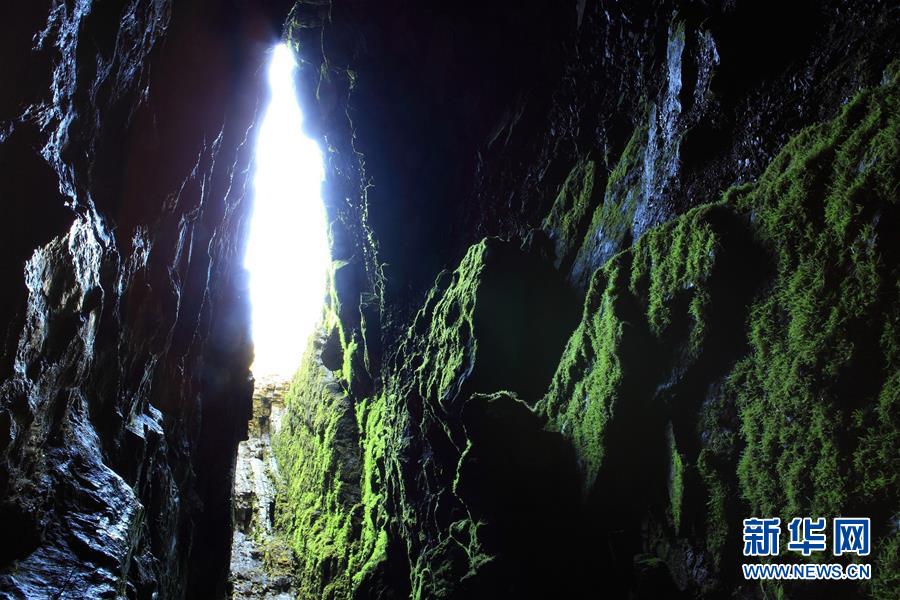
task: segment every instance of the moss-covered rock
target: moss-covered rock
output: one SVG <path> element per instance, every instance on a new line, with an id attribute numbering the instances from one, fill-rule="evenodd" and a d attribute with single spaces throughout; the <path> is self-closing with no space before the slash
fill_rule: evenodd
<path id="1" fill-rule="evenodd" d="M 514 243 L 488 238 L 470 249 L 457 270 L 440 276 L 409 331 L 386 378 L 383 392 L 371 398 L 345 392 L 346 371 L 338 381 L 309 354 L 287 396 L 287 418 L 275 444 L 287 486 L 278 510 L 280 526 L 290 532 L 302 571 L 303 593 L 313 597 L 382 597 L 449 598 L 479 597 L 513 587 L 528 595 L 529 582 L 549 582 L 540 578 L 511 583 L 511 574 L 548 565 L 540 545 L 566 532 L 549 525 L 572 515 L 577 488 L 574 465 L 560 436 L 542 431 L 542 420 L 508 391 L 496 397 L 482 395 L 505 388 L 534 401 L 546 387 L 572 321 L 573 303 L 561 277 L 543 257 L 537 244 L 523 251 Z M 504 468 L 504 486 L 490 486 L 490 470 Z M 558 494 L 565 484 L 574 492 L 566 497 Z M 517 511 L 502 508 L 517 497 Z M 554 519 L 536 518 L 544 508 Z M 352 340 L 343 356 L 354 355 Z"/>
<path id="2" fill-rule="evenodd" d="M 790 142 L 755 186 L 738 190 L 727 199 L 738 209 L 754 214 L 756 234 L 772 253 L 777 272 L 770 289 L 753 305 L 748 325 L 749 354 L 731 372 L 726 393 L 733 396 L 739 411 L 744 448 L 738 466 L 739 491 L 752 512 L 778 514 L 784 517 L 859 515 L 871 516 L 874 524 L 874 591 L 892 598 L 898 591 L 896 546 L 899 533 L 889 525 L 900 513 L 900 408 L 897 318 L 900 309 L 897 230 L 900 213 L 900 81 L 888 75 L 883 86 L 856 96 L 834 121 L 806 130 Z"/>
<path id="3" fill-rule="evenodd" d="M 875 578 L 865 588 L 876 597 L 894 597 L 897 590 L 897 531 L 889 525 L 898 515 L 898 351 L 898 191 L 900 184 L 900 93 L 896 79 L 887 77 L 883 86 L 858 94 L 833 121 L 806 129 L 788 143 L 756 183 L 729 190 L 721 202 L 696 209 L 647 233 L 629 250 L 611 259 L 591 280 L 582 321 L 571 338 L 549 391 L 538 407 L 575 446 L 588 505 L 618 517 L 617 555 L 650 551 L 665 561 L 678 587 L 706 590 L 742 587 L 735 575 L 739 519 L 754 515 L 781 517 L 863 515 L 873 518 Z"/>
<path id="4" fill-rule="evenodd" d="M 348 597 L 351 587 L 349 568 L 361 551 L 350 544 L 360 527 L 362 494 L 360 489 L 361 457 L 355 407 L 335 377 L 314 358 L 308 354 L 285 396 L 286 410 L 281 429 L 273 439 L 273 446 L 283 478 L 284 488 L 278 491 L 276 512 L 278 528 L 287 532 L 299 564 L 300 595 L 306 597 Z"/>
<path id="5" fill-rule="evenodd" d="M 586 287 L 594 270 L 631 243 L 634 217 L 639 203 L 643 202 L 643 182 L 645 175 L 642 166 L 649 150 L 647 125 L 639 125 L 634 131 L 612 171 L 606 179 L 605 191 L 601 202 L 594 205 L 590 222 L 586 229 L 578 232 L 576 239 L 579 243 L 571 268 L 571 279 L 578 286 Z"/>
<path id="6" fill-rule="evenodd" d="M 605 179 L 599 172 L 600 168 L 596 161 L 591 159 L 583 159 L 574 166 L 564 182 L 549 213 L 543 222 L 542 227 L 549 232 L 554 241 L 556 258 L 555 265 L 562 271 L 568 271 L 578 249 L 578 244 L 582 240 L 591 221 L 591 216 L 602 198 L 602 194 L 597 193 Z"/>
<path id="7" fill-rule="evenodd" d="M 776 19 L 767 3 L 579 3 L 569 63 L 549 90 L 517 90 L 495 106 L 465 83 L 486 64 L 472 40 L 518 40 L 497 32 L 524 12 L 500 8 L 497 19 L 447 6 L 441 12 L 338 2 L 301 2 L 288 28 L 304 62 L 311 121 L 330 153 L 326 201 L 335 224 L 333 295 L 326 317 L 328 374 L 317 366 L 300 375 L 283 441 L 289 492 L 279 512 L 304 563 L 305 596 L 338 598 L 671 597 L 806 597 L 822 594 L 897 597 L 898 433 L 898 253 L 896 67 L 883 82 L 840 108 L 863 85 L 873 85 L 893 48 L 896 14 L 873 2 L 780 5 Z M 757 586 L 740 578 L 740 523 L 746 516 L 834 516 L 839 513 L 871 516 L 875 525 L 874 581 L 825 587 Z M 468 246 L 486 234 L 521 235 L 539 225 L 552 241 L 556 272 L 532 250 L 493 238 Z M 453 65 L 452 87 L 439 66 L 472 55 L 479 67 Z M 584 295 L 580 309 L 566 301 L 561 276 Z M 467 28 L 465 53 L 444 26 L 448 21 Z M 483 70 L 494 99 L 498 75 L 517 70 Z M 424 293 L 436 270 L 463 259 Z M 757 44 L 761 28 L 774 29 L 771 43 Z M 541 26 L 540 39 L 565 45 Z"/>
<path id="8" fill-rule="evenodd" d="M 351 385 L 356 368 L 369 368 L 360 332 L 341 340 L 345 364 L 337 379 L 309 356 L 289 395 L 287 423 L 276 443 L 288 486 L 278 516 L 303 566 L 304 593 L 314 597 L 396 598 L 573 597 L 601 586 L 610 594 L 643 597 L 736 593 L 754 596 L 759 590 L 739 577 L 741 519 L 750 516 L 871 516 L 874 524 L 873 581 L 837 590 L 892 599 L 897 589 L 898 534 L 890 526 L 898 512 L 898 408 L 900 305 L 897 190 L 900 174 L 898 83 L 890 76 L 882 86 L 858 94 L 833 121 L 805 130 L 788 143 L 757 182 L 729 190 L 720 201 L 700 207 L 651 230 L 592 274 L 578 324 L 564 285 L 535 238 L 526 250 L 491 237 L 471 247 L 456 271 L 439 276 L 381 379 L 377 393 L 368 395 Z M 588 188 L 589 165 L 577 166 L 545 225 L 556 233 L 581 229 L 587 218 L 577 204 Z M 644 134 L 638 129 L 606 186 L 607 194 L 592 219 L 609 230 L 610 215 L 641 167 L 635 153 Z M 788 598 L 803 592 L 788 585 L 765 588 Z M 571 252 L 556 239 L 557 258 Z"/>

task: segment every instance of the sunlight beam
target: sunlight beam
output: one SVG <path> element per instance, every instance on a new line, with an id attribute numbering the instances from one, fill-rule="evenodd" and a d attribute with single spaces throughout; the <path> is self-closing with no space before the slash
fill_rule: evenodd
<path id="1" fill-rule="evenodd" d="M 305 136 L 302 130 L 302 117 L 294 86 L 295 60 L 290 49 L 282 43 L 274 48 L 268 72 L 271 99 L 261 124 L 256 144 L 255 196 L 245 266 L 250 271 L 250 290 L 252 309 L 252 327 L 255 355 L 252 371 L 256 377 L 271 376 L 289 379 L 299 364 L 309 338 L 322 315 L 327 269 L 330 259 L 326 234 L 326 222 L 321 190 L 324 173 L 322 154 L 317 143 Z"/>

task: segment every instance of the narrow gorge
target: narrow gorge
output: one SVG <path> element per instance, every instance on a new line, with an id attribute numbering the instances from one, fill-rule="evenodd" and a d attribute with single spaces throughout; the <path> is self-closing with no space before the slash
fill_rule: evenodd
<path id="1" fill-rule="evenodd" d="M 500 0 L 471 4 L 406 0 L 37 0 L 4 5 L 0 41 L 0 281 L 0 599 L 277 599 L 787 599 L 900 597 L 900 3 L 883 0 L 579 0 L 547 3 Z M 276 100 L 267 75 L 280 51 L 303 120 L 271 130 L 321 152 L 321 165 L 275 151 L 286 205 L 316 210 L 271 219 L 279 228 L 258 233 L 266 115 Z M 846 576 L 817 581 L 747 576 L 747 563 L 834 567 Z M 820 518 L 828 550 L 799 551 L 795 518 L 810 532 Z M 753 523 L 777 518 L 781 538 L 760 554 Z M 839 545 L 841 519 L 866 520 L 865 546 L 856 533 Z M 256 239 L 269 239 L 296 254 L 253 255 Z M 281 347 L 264 349 L 257 327 L 265 318 Z M 266 304 L 256 289 L 263 265 L 273 286 Z M 313 315 L 312 334 L 290 325 L 300 313 Z M 286 363 L 276 375 L 263 368 L 263 356 Z"/>

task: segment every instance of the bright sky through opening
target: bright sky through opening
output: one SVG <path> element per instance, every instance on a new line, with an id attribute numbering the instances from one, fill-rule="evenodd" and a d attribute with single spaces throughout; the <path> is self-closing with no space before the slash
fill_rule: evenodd
<path id="1" fill-rule="evenodd" d="M 245 265 L 249 271 L 255 357 L 252 370 L 257 377 L 268 375 L 289 378 L 298 367 L 309 338 L 322 315 L 329 253 L 326 236 L 326 224 L 321 188 L 324 172 L 320 147 L 301 132 L 302 116 L 294 88 L 295 61 L 290 49 L 282 44 L 274 48 L 268 73 L 271 98 L 260 127 L 256 148 L 255 197 Z"/>

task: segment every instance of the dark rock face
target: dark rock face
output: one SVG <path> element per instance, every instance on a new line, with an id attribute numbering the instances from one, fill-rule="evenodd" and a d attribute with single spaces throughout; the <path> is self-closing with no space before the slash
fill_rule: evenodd
<path id="1" fill-rule="evenodd" d="M 586 246 L 574 279 L 583 287 L 592 271 L 654 224 L 714 198 L 732 184 L 754 180 L 794 132 L 830 116 L 862 86 L 877 82 L 895 48 L 896 7 L 882 1 L 827 2 L 712 2 L 556 3 L 551 7 L 492 1 L 482 12 L 401 1 L 376 6 L 362 2 L 297 2 L 287 26 L 307 67 L 300 90 L 314 132 L 327 139 L 334 176 L 325 190 L 334 215 L 344 215 L 337 259 L 370 256 L 376 243 L 387 269 L 385 286 L 391 309 L 413 311 L 436 271 L 457 262 L 468 246 L 487 235 L 521 235 L 540 225 L 573 165 L 589 159 L 597 162 L 595 189 L 601 196 L 632 138 L 641 167 L 634 195 L 615 199 L 624 218 L 592 225 L 593 205 L 577 228 L 578 243 L 603 223 L 605 232 Z M 367 267 L 375 280 L 381 269 L 376 265 Z M 360 231 L 372 227 L 374 237 Z"/>
<path id="2" fill-rule="evenodd" d="M 246 276 L 241 267 L 253 123 L 263 97 L 265 49 L 274 43 L 286 8 L 275 2 L 225 11 L 214 2 L 175 3 L 164 0 L 138 0 L 126 2 L 22 3 L 4 8 L 3 65 L 5 84 L 0 96 L 0 184 L 3 196 L 2 315 L 4 326 L 0 396 L 0 596 L 29 598 L 72 597 L 223 597 L 231 538 L 230 494 L 236 445 L 246 432 L 251 390 Z"/>
<path id="3" fill-rule="evenodd" d="M 900 405 L 900 251 L 897 240 L 900 175 L 900 7 L 880 0 L 553 2 L 428 3 L 410 0 L 315 0 L 218 3 L 165 0 L 83 1 L 8 7 L 0 49 L 8 84 L 0 88 L 0 193 L 3 199 L 0 314 L 5 319 L 0 364 L 0 594 L 13 597 L 226 597 L 236 451 L 252 413 L 246 277 L 240 265 L 248 213 L 248 172 L 267 49 L 282 26 L 301 61 L 298 90 L 310 130 L 326 150 L 326 205 L 333 262 L 324 326 L 285 396 L 284 426 L 270 441 L 284 479 L 275 498 L 272 538 L 293 548 L 299 597 L 372 599 L 814 597 L 824 588 L 746 583 L 739 572 L 741 518 L 858 515 L 873 518 L 873 581 L 826 584 L 829 596 L 897 598 Z M 267 581 L 254 588 L 262 593 L 286 588 Z"/>
<path id="4" fill-rule="evenodd" d="M 809 597 L 812 587 L 747 584 L 739 572 L 741 518 L 865 514 L 882 523 L 872 582 L 832 584 L 825 593 L 841 596 L 891 598 L 897 594 L 897 477 L 892 471 L 897 451 L 897 244 L 889 229 L 896 223 L 898 7 L 885 2 L 573 2 L 526 6 L 497 2 L 487 7 L 334 1 L 297 1 L 286 28 L 302 61 L 300 94 L 313 131 L 327 149 L 326 198 L 335 263 L 325 329 L 287 395 L 286 427 L 273 443 L 287 481 L 276 522 L 291 536 L 299 559 L 301 595 L 332 598 L 667 597 Z"/>
<path id="5" fill-rule="evenodd" d="M 287 484 L 278 524 L 292 532 L 301 566 L 301 597 L 447 597 L 470 598 L 507 593 L 516 597 L 544 597 L 556 589 L 546 577 L 563 577 L 565 562 L 548 560 L 544 548 L 560 546 L 572 528 L 557 526 L 578 514 L 578 488 L 572 451 L 560 435 L 542 430 L 542 422 L 517 395 L 534 402 L 551 379 L 553 366 L 578 313 L 571 294 L 537 242 L 522 250 L 515 243 L 489 238 L 472 247 L 457 271 L 442 273 L 408 331 L 376 396 L 358 398 L 347 381 L 356 372 L 349 368 L 337 379 L 315 360 L 306 360 L 288 393 L 286 422 L 274 445 Z M 513 307 L 507 303 L 510 293 L 518 300 Z"/>

